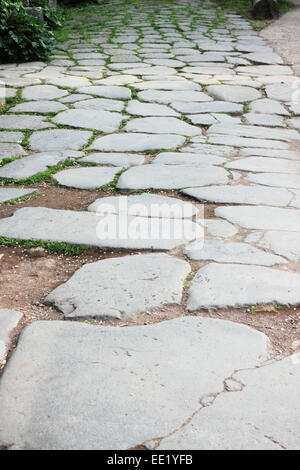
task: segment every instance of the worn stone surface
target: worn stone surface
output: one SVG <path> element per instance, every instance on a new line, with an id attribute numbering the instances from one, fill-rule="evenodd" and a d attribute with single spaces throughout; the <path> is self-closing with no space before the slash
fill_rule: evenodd
<path id="1" fill-rule="evenodd" d="M 249 157 L 244 159 L 236 160 L 232 163 L 225 164 L 227 168 L 253 172 L 262 172 L 283 173 L 295 175 L 296 174 L 300 174 L 300 161 L 287 160 L 278 158 L 253 157 Z"/>
<path id="2" fill-rule="evenodd" d="M 168 134 L 162 135 L 155 135 L 140 133 L 128 133 L 120 134 L 96 138 L 92 145 L 88 148 L 95 150 L 110 151 L 121 152 L 128 151 L 139 152 L 149 150 L 174 149 L 182 145 L 185 141 L 185 137 Z"/>
<path id="3" fill-rule="evenodd" d="M 185 317 L 158 324 L 128 328 L 94 326 L 76 322 L 37 322 L 26 328 L 21 337 L 18 348 L 5 371 L 0 387 L 1 407 L 0 441 L 2 445 L 13 443 L 19 449 L 127 449 L 158 436 L 168 435 L 198 409 L 201 397 L 223 391 L 223 381 L 235 370 L 254 368 L 268 357 L 266 336 L 243 325 L 214 319 Z M 55 406 L 48 407 L 55 393 Z M 218 348 L 210 348 L 217 342 Z M 19 367 L 26 362 L 28 367 Z M 114 417 L 118 408 L 118 419 Z M 125 424 L 120 427 L 120 420 Z M 33 354 L 38 349 L 39 354 Z"/>
<path id="4" fill-rule="evenodd" d="M 29 140 L 30 144 L 30 148 L 33 150 L 40 151 L 66 150 L 70 149 L 72 150 L 76 150 L 80 149 L 83 145 L 87 144 L 88 140 L 93 136 L 92 132 L 79 130 L 56 129 L 54 130 L 44 131 L 33 133 Z"/>
<path id="5" fill-rule="evenodd" d="M 18 324 L 22 317 L 22 313 L 14 310 L 4 309 L 0 309 L 0 366 L 6 363 L 6 358 L 11 342 L 11 335 L 14 329 Z"/>
<path id="6" fill-rule="evenodd" d="M 167 165 L 183 165 L 188 166 L 203 167 L 213 165 L 220 165 L 226 162 L 227 160 L 221 157 L 214 155 L 209 155 L 184 152 L 163 152 L 158 154 L 155 158 L 152 163 L 154 164 Z"/>
<path id="7" fill-rule="evenodd" d="M 78 93 L 93 95 L 106 98 L 117 99 L 130 99 L 131 97 L 131 92 L 128 88 L 119 86 L 86 86 L 88 87 L 84 87 L 77 89 Z"/>
<path id="8" fill-rule="evenodd" d="M 12 143 L 0 143 L 0 161 L 5 158 L 13 158 L 19 156 L 26 155 L 26 152 L 21 145 Z"/>
<path id="9" fill-rule="evenodd" d="M 278 231 L 268 231 L 264 235 L 258 243 L 260 247 L 266 248 L 292 261 L 300 261 L 300 235 L 298 232 Z"/>
<path id="10" fill-rule="evenodd" d="M 3 143 L 21 143 L 23 139 L 23 133 L 19 132 L 7 131 L 0 131 L 0 142 Z"/>
<path id="11" fill-rule="evenodd" d="M 147 102 L 151 102 L 165 104 L 169 104 L 175 101 L 192 102 L 205 102 L 212 101 L 212 98 L 208 95 L 202 92 L 196 91 L 172 91 L 150 90 L 146 90 L 138 93 L 138 99 Z"/>
<path id="12" fill-rule="evenodd" d="M 175 117 L 180 115 L 168 106 L 159 104 L 143 103 L 137 100 L 129 101 L 126 111 L 129 114 L 143 116 L 171 116 Z"/>
<path id="13" fill-rule="evenodd" d="M 172 117 L 162 117 L 158 116 L 156 117 L 150 117 L 138 118 L 130 120 L 125 126 L 124 130 L 128 132 L 136 132 L 160 134 L 177 134 L 191 137 L 197 135 L 201 135 L 202 131 L 199 127 L 193 126 L 179 119 Z"/>
<path id="14" fill-rule="evenodd" d="M 27 196 L 36 192 L 36 190 L 32 188 L 28 189 L 11 188 L 5 187 L 0 187 L 0 203 L 1 203 L 14 200 L 22 197 Z"/>
<path id="15" fill-rule="evenodd" d="M 18 104 L 9 110 L 10 113 L 18 113 L 23 112 L 38 113 L 40 114 L 53 112 L 55 113 L 66 110 L 68 108 L 63 104 L 55 101 L 39 100 L 37 101 L 31 101 Z"/>
<path id="16" fill-rule="evenodd" d="M 75 102 L 73 106 L 76 108 L 83 109 L 94 110 L 115 111 L 120 112 L 123 110 L 124 106 L 124 102 L 119 100 L 115 100 L 102 98 L 94 98 L 92 99 L 86 99 Z"/>
<path id="17" fill-rule="evenodd" d="M 198 271 L 192 282 L 189 292 L 187 307 L 188 311 L 193 311 L 202 309 L 236 307 L 266 303 L 273 303 L 286 305 L 291 304 L 299 305 L 300 299 L 300 290 L 299 292 L 300 275 L 296 273 L 283 271 L 283 270 L 260 266 L 252 266 L 237 264 L 228 264 L 212 263 L 205 266 Z"/>
<path id="18" fill-rule="evenodd" d="M 122 167 L 127 167 L 131 166 L 140 165 L 144 163 L 145 159 L 144 155 L 136 154 L 107 152 L 109 153 L 90 153 L 85 157 L 81 159 L 81 162 L 85 162 L 98 164 L 105 165 L 110 165 Z"/>
<path id="19" fill-rule="evenodd" d="M 17 115 L 0 115 L 0 128 L 7 129 L 24 129 L 24 130 L 28 129 L 32 130 L 43 129 L 47 128 L 54 127 L 54 125 L 48 122 L 44 121 L 45 117 L 22 114 Z"/>
<path id="20" fill-rule="evenodd" d="M 27 87 L 22 90 L 22 98 L 28 100 L 48 100 L 57 99 L 67 95 L 68 91 L 60 89 L 55 86 L 51 85 L 36 85 Z"/>
<path id="21" fill-rule="evenodd" d="M 241 103 L 255 100 L 261 97 L 260 92 L 252 88 L 246 86 L 218 85 L 212 85 L 207 87 L 207 92 L 216 98 L 222 100 L 232 102 Z"/>
<path id="22" fill-rule="evenodd" d="M 54 118 L 53 117 L 53 122 L 64 125 L 79 128 L 84 128 L 96 130 L 109 133 L 117 130 L 123 118 L 121 114 L 113 112 L 98 110 L 75 109 L 73 110 L 68 110 L 61 113 Z"/>
<path id="23" fill-rule="evenodd" d="M 80 167 L 82 168 L 67 169 L 59 172 L 53 175 L 53 179 L 59 184 L 64 186 L 76 188 L 81 189 L 94 189 L 99 188 L 103 186 L 112 182 L 119 171 L 122 170 L 122 167 L 113 167 L 115 168 L 107 167 Z"/>
<path id="24" fill-rule="evenodd" d="M 249 174 L 246 178 L 247 181 L 258 184 L 274 187 L 289 188 L 300 189 L 300 183 L 298 174 L 294 175 L 292 174 L 278 173 L 257 173 L 255 174 Z"/>
<path id="25" fill-rule="evenodd" d="M 224 220 L 218 219 L 205 219 L 203 222 L 204 225 L 208 234 L 214 237 L 219 238 L 230 238 L 237 234 L 238 231 L 236 227 L 232 224 Z"/>

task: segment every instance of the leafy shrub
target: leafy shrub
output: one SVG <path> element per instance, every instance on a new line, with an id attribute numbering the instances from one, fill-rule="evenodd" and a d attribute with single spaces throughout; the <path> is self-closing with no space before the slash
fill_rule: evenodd
<path id="1" fill-rule="evenodd" d="M 30 0 L 30 6 L 35 7 L 42 7 L 43 9 L 44 16 L 44 20 L 49 29 L 54 30 L 59 28 L 63 25 L 64 17 L 63 12 L 62 14 L 62 9 L 58 8 L 57 9 L 51 8 L 49 6 L 49 2 L 46 0 Z"/>
<path id="2" fill-rule="evenodd" d="M 54 41 L 54 37 L 52 33 L 43 22 L 27 13 L 21 1 L 5 0 L 0 0 L 0 62 L 15 61 L 45 60 L 51 52 Z"/>

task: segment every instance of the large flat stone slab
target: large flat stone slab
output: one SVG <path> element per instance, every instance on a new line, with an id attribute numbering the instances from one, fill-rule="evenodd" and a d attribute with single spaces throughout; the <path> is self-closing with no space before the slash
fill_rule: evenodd
<path id="1" fill-rule="evenodd" d="M 172 166 L 168 165 L 147 165 L 131 168 L 122 174 L 119 179 L 117 186 L 120 189 L 132 190 L 147 189 L 181 189 L 186 187 L 201 186 L 205 186 L 211 184 L 225 184 L 229 181 L 227 172 L 221 168 L 210 166 L 212 167 L 195 168 L 191 166 L 176 165 Z"/>
<path id="2" fill-rule="evenodd" d="M 80 168 L 68 169 L 60 171 L 53 176 L 53 179 L 59 184 L 64 186 L 76 188 L 81 189 L 96 189 L 101 187 L 113 181 L 116 175 L 123 167 L 82 167 Z"/>
<path id="3" fill-rule="evenodd" d="M 205 154 L 198 153 L 200 154 L 185 152 L 162 152 L 157 155 L 154 159 L 152 163 L 154 164 L 167 165 L 183 165 L 188 166 L 203 167 L 213 165 L 220 165 L 227 162 L 227 159 L 220 157 L 216 155 Z"/>
<path id="4" fill-rule="evenodd" d="M 8 109 L 10 113 L 18 113 L 22 112 L 27 113 L 27 112 L 32 113 L 40 113 L 38 114 L 48 113 L 52 112 L 55 113 L 66 110 L 68 108 L 64 104 L 54 101 L 41 100 L 37 101 L 30 101 L 18 104 L 12 108 Z"/>
<path id="5" fill-rule="evenodd" d="M 185 137 L 177 135 L 168 134 L 162 135 L 156 135 L 141 133 L 126 133 L 122 134 L 118 134 L 110 135 L 97 138 L 89 148 L 93 150 L 110 151 L 120 152 L 129 151 L 138 152 L 150 150 L 175 149 L 185 143 Z"/>
<path id="6" fill-rule="evenodd" d="M 203 228 L 190 220 L 137 217 L 111 214 L 105 215 L 99 215 L 90 212 L 50 209 L 42 207 L 21 208 L 11 217 L 0 219 L 0 236 L 28 240 L 43 240 L 53 242 L 64 242 L 72 244 L 96 247 L 103 249 L 162 250 L 168 250 L 187 243 L 197 238 L 203 237 Z"/>
<path id="7" fill-rule="evenodd" d="M 278 231 L 267 231 L 258 243 L 259 246 L 266 248 L 273 251 L 273 252 L 285 257 L 292 261 L 300 261 L 300 235 L 298 232 Z"/>
<path id="8" fill-rule="evenodd" d="M 261 93 L 257 90 L 253 88 L 245 86 L 234 85 L 212 85 L 207 87 L 207 92 L 219 100 L 233 102 L 238 103 L 242 103 L 256 100 L 261 98 Z"/>
<path id="9" fill-rule="evenodd" d="M 295 403 L 299 402 L 299 389 L 297 385 L 300 378 L 299 355 L 296 354 L 253 370 L 236 372 L 229 381 L 225 381 L 228 392 L 223 393 L 216 397 L 211 406 L 204 407 L 195 416 L 189 424 L 160 442 L 157 450 L 188 449 L 219 450 L 291 450 L 298 449 L 300 445 L 299 432 L 299 409 L 295 407 Z"/>
<path id="10" fill-rule="evenodd" d="M 171 103 L 173 108 L 182 113 L 192 113 L 190 114 L 199 113 L 229 113 L 238 114 L 243 112 L 243 107 L 241 104 L 233 103 L 225 101 L 213 101 L 205 103 L 175 101 Z"/>
<path id="11" fill-rule="evenodd" d="M 26 152 L 21 145 L 13 143 L 0 143 L 0 161 L 5 158 L 13 158 L 19 156 L 26 155 Z"/>
<path id="12" fill-rule="evenodd" d="M 207 102 L 212 101 L 212 98 L 208 95 L 202 92 L 196 91 L 172 91 L 150 90 L 145 90 L 138 93 L 138 99 L 143 101 L 150 102 L 165 104 L 169 104 L 175 101 L 194 102 Z"/>
<path id="13" fill-rule="evenodd" d="M 90 153 L 85 157 L 81 159 L 81 162 L 96 163 L 96 164 L 117 166 L 125 168 L 131 166 L 140 165 L 144 163 L 145 159 L 144 155 L 131 153 L 124 153 L 110 152 L 106 153 L 105 152 L 101 153 Z"/>
<path id="14" fill-rule="evenodd" d="M 22 333 L 18 347 L 6 368 L 0 386 L 1 409 L 0 414 L 0 444 L 19 449 L 98 449 L 127 449 L 159 436 L 169 435 L 198 410 L 202 397 L 222 392 L 224 388 L 224 379 L 230 376 L 234 370 L 253 369 L 268 357 L 266 337 L 259 332 L 239 324 L 208 318 L 186 317 L 152 325 L 127 328 L 102 327 L 75 322 L 35 322 Z M 262 395 L 270 400 L 269 393 L 266 389 Z M 294 393 L 297 389 L 296 382 L 292 382 Z M 217 348 L 212 349 L 211 344 L 218 344 Z M 55 405 L 49 406 L 55 397 Z"/>
<path id="15" fill-rule="evenodd" d="M 72 130 L 62 129 L 56 129 L 54 130 L 44 131 L 33 133 L 29 140 L 31 149 L 38 151 L 69 150 L 77 150 L 86 144 L 87 144 L 88 140 L 92 137 L 93 133 L 89 131 Z"/>
<path id="16" fill-rule="evenodd" d="M 164 254 L 146 254 L 108 259 L 85 265 L 81 268 L 64 284 L 58 287 L 46 297 L 45 302 L 53 305 L 65 314 L 66 318 L 112 318 L 121 319 L 143 313 L 147 310 L 173 304 L 180 304 L 182 295 L 184 281 L 190 270 L 189 263 Z"/>
<path id="17" fill-rule="evenodd" d="M 229 264 L 211 263 L 199 269 L 191 284 L 187 306 L 188 311 L 193 311 L 201 309 L 239 307 L 258 304 L 271 303 L 287 305 L 298 305 L 300 302 L 300 274 L 267 267 L 259 266 L 252 266 L 237 264 Z"/>
<path id="18" fill-rule="evenodd" d="M 22 114 L 16 115 L 10 115 L 6 114 L 0 116 L 0 128 L 6 129 L 10 129 L 15 130 L 13 129 L 35 130 L 49 128 L 54 127 L 54 125 L 48 122 L 44 121 L 45 117 Z"/>
<path id="19" fill-rule="evenodd" d="M 112 111 L 116 111 L 120 112 L 123 110 L 124 106 L 124 102 L 120 100 L 116 100 L 101 98 L 92 98 L 94 99 L 90 99 L 78 100 L 80 101 L 73 103 L 73 107 L 80 109 L 97 110 Z M 86 94 L 86 98 L 88 97 Z"/>
<path id="20" fill-rule="evenodd" d="M 137 100 L 129 101 L 126 111 L 129 114 L 141 116 L 171 116 L 175 117 L 180 115 L 171 108 L 165 105 L 152 103 L 143 103 Z"/>
<path id="21" fill-rule="evenodd" d="M 3 143 L 21 143 L 23 139 L 23 135 L 21 132 L 5 131 L 0 131 L 0 142 Z"/>
<path id="22" fill-rule="evenodd" d="M 0 188 L 0 204 L 4 202 L 11 201 L 25 196 L 29 196 L 29 195 L 34 193 L 38 190 L 32 188 L 28 189 L 11 188 L 1 187 Z"/>
<path id="23" fill-rule="evenodd" d="M 58 114 L 53 120 L 55 123 L 72 127 L 79 128 L 91 129 L 109 133 L 115 131 L 119 128 L 120 124 L 123 119 L 123 115 L 118 113 L 100 110 L 86 109 L 71 109 Z"/>
<path id="24" fill-rule="evenodd" d="M 273 139 L 286 141 L 288 142 L 292 140 L 300 140 L 300 135 L 296 130 L 288 129 L 280 129 L 276 128 L 274 129 L 263 127 L 244 125 L 234 125 L 230 126 L 221 124 L 215 124 L 210 127 L 207 133 L 209 134 L 221 134 L 233 136 L 237 136 L 249 138 L 266 139 Z"/>
<path id="25" fill-rule="evenodd" d="M 300 210 L 296 209 L 288 209 L 275 207 L 257 206 L 227 206 L 225 207 L 218 207 L 215 211 L 215 216 L 224 218 L 229 221 L 237 224 L 245 228 L 265 230 L 285 230 L 299 232 L 300 230 Z"/>
<path id="26" fill-rule="evenodd" d="M 124 130 L 128 132 L 139 132 L 143 133 L 164 134 L 177 134 L 191 137 L 197 135 L 201 135 L 202 133 L 201 128 L 191 125 L 177 118 L 173 117 L 163 117 L 158 116 L 154 117 L 146 117 L 133 119 L 128 122 L 125 127 Z"/>
<path id="27" fill-rule="evenodd" d="M 105 98 L 116 99 L 130 99 L 131 97 L 131 93 L 130 89 L 125 87 L 119 86 L 88 86 L 86 87 L 78 88 L 77 91 L 79 93 L 87 94 L 101 97 Z"/>
<path id="28" fill-rule="evenodd" d="M 225 243 L 224 241 L 214 240 L 206 240 L 204 243 L 196 241 L 191 244 L 184 249 L 184 254 L 188 256 L 191 260 L 214 261 L 224 263 L 235 263 L 252 265 L 273 266 L 273 265 L 286 263 L 286 260 L 281 257 L 267 253 L 250 245 L 250 244 L 239 242 L 231 242 Z"/>
<path id="29" fill-rule="evenodd" d="M 0 309 L 0 367 L 5 364 L 8 351 L 11 341 L 11 335 L 13 331 L 17 326 L 22 317 L 22 313 L 14 310 L 4 309 Z"/>
<path id="30" fill-rule="evenodd" d="M 297 175 L 283 173 L 259 173 L 255 174 L 249 174 L 246 179 L 249 182 L 268 186 L 275 187 L 287 188 L 296 189 L 300 189 L 300 182 L 298 173 Z"/>
<path id="31" fill-rule="evenodd" d="M 300 161 L 296 161 L 284 159 L 276 158 L 254 157 L 249 157 L 244 159 L 236 160 L 233 162 L 225 165 L 227 168 L 253 172 L 262 172 L 283 173 L 295 175 L 296 174 L 300 174 Z"/>
<path id="32" fill-rule="evenodd" d="M 35 85 L 33 86 L 28 86 L 22 90 L 22 98 L 26 100 L 49 100 L 56 99 L 60 98 L 69 94 L 67 90 L 60 89 L 55 86 L 51 85 Z"/>

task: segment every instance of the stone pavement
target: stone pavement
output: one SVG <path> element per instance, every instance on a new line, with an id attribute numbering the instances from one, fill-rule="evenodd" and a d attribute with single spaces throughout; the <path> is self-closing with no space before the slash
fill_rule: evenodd
<path id="1" fill-rule="evenodd" d="M 30 196 L 37 188 L 24 189 L 23 184 L 44 178 L 45 183 L 85 191 L 99 189 L 99 197 L 84 211 L 29 206 L 15 211 L 13 216 L 0 219 L 0 238 L 70 243 L 98 249 L 99 260 L 82 266 L 66 283 L 49 292 L 43 302 L 61 311 L 63 320 L 35 322 L 22 331 L 18 345 L 6 365 L 0 381 L 0 449 L 127 449 L 142 445 L 150 449 L 300 449 L 299 356 L 276 356 L 266 335 L 238 323 L 201 317 L 203 310 L 225 310 L 269 304 L 297 307 L 300 303 L 300 121 L 299 82 L 292 69 L 238 14 L 220 11 L 213 3 L 187 0 L 170 2 L 114 2 L 88 10 L 84 19 L 69 20 L 70 40 L 60 43 L 49 62 L 0 65 L 0 79 L 7 83 L 7 96 L 17 97 L 0 119 L 0 203 Z M 23 317 L 19 312 L 0 310 L 0 360 L 4 365 L 14 330 Z M 179 318 L 151 325 L 122 328 L 104 324 L 152 313 L 168 307 Z M 103 259 L 101 249 L 126 252 Z M 210 209 L 205 219 L 202 205 Z M 109 188 L 110 196 L 100 197 Z M 102 324 L 87 324 L 98 319 Z"/>

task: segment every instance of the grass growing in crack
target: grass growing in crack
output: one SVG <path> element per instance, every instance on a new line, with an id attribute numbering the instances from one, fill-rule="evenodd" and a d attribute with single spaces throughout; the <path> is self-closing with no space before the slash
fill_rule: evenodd
<path id="1" fill-rule="evenodd" d="M 5 201 L 1 203 L 0 202 L 0 207 L 3 205 L 12 205 L 16 204 L 30 200 L 35 199 L 41 196 L 42 194 L 41 192 L 38 192 L 34 193 L 23 196 L 13 199 Z"/>
<path id="2" fill-rule="evenodd" d="M 0 246 L 9 246 L 20 247 L 28 249 L 31 248 L 40 247 L 44 248 L 48 252 L 54 254 L 69 255 L 74 256 L 78 256 L 87 248 L 83 245 L 73 245 L 68 243 L 62 242 L 48 242 L 41 240 L 25 240 L 14 238 L 0 237 Z"/>
<path id="3" fill-rule="evenodd" d="M 111 182 L 101 186 L 101 187 L 98 188 L 98 190 L 103 191 L 115 191 L 117 190 L 117 186 L 116 188 L 119 179 L 122 173 L 124 173 L 127 169 L 128 168 L 123 168 L 115 174 L 114 178 Z"/>

